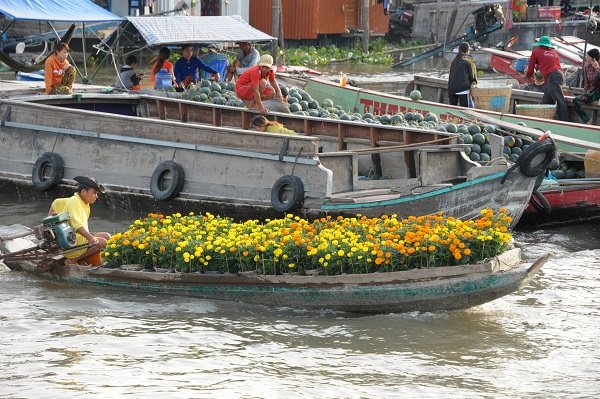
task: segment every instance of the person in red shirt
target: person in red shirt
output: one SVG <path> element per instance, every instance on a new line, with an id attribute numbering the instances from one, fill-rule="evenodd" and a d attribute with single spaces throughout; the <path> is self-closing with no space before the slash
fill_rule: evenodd
<path id="1" fill-rule="evenodd" d="M 542 103 L 547 104 L 552 104 L 556 103 L 557 107 L 558 119 L 562 121 L 569 121 L 569 114 L 562 87 L 565 82 L 565 79 L 561 68 L 559 56 L 551 42 L 550 36 L 543 36 L 534 44 L 528 67 L 525 72 L 525 77 L 530 78 L 534 73 L 537 67 L 542 74 L 546 83 L 546 88 L 543 95 Z"/>
<path id="2" fill-rule="evenodd" d="M 269 111 L 263 104 L 263 100 L 270 100 L 276 97 L 283 103 L 284 101 L 281 91 L 275 79 L 274 71 L 272 69 L 273 59 L 269 54 L 265 54 L 260 57 L 258 65 L 249 68 L 240 75 L 236 83 L 236 94 L 240 99 L 244 101 L 249 109 L 254 109 L 258 110 L 263 114 Z"/>

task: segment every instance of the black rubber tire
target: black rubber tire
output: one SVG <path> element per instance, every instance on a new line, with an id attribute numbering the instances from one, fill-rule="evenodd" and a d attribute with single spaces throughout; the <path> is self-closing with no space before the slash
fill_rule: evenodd
<path id="1" fill-rule="evenodd" d="M 553 211 L 550 204 L 546 197 L 541 193 L 539 191 L 535 190 L 532 194 L 530 199 L 530 203 L 538 212 L 543 214 L 548 215 Z"/>
<path id="2" fill-rule="evenodd" d="M 271 202 L 275 210 L 282 212 L 286 212 L 296 210 L 302 207 L 304 200 L 304 186 L 300 178 L 289 175 L 285 175 L 276 180 L 271 192 Z"/>
<path id="3" fill-rule="evenodd" d="M 176 197 L 182 191 L 185 180 L 185 174 L 181 165 L 173 161 L 164 161 L 157 166 L 152 175 L 150 185 L 151 194 L 156 200 L 163 201 L 169 201 Z"/>
<path id="4" fill-rule="evenodd" d="M 535 182 L 534 187 L 532 192 L 537 192 L 542 183 L 545 177 L 545 174 L 540 174 L 537 178 Z"/>
<path id="5" fill-rule="evenodd" d="M 520 170 L 522 174 L 530 177 L 534 177 L 546 172 L 547 167 L 555 156 L 556 147 L 553 141 L 549 139 L 544 139 L 546 140 L 537 141 L 525 149 L 519 158 Z"/>
<path id="6" fill-rule="evenodd" d="M 40 156 L 35 163 L 32 172 L 32 184 L 35 189 L 41 191 L 48 191 L 57 186 L 62 180 L 64 172 L 64 161 L 58 154 L 47 152 Z"/>

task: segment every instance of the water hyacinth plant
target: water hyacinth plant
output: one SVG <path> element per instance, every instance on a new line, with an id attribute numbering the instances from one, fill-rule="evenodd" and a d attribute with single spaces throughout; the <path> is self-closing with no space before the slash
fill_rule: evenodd
<path id="1" fill-rule="evenodd" d="M 363 216 L 348 218 L 327 216 L 312 222 L 290 214 L 283 218 L 263 221 L 251 220 L 239 224 L 228 218 L 205 214 L 172 215 L 150 214 L 146 218 L 134 221 L 127 231 L 114 235 L 107 244 L 103 254 L 107 267 L 117 267 L 124 264 L 142 264 L 149 269 L 159 267 L 181 272 L 220 272 L 224 273 L 253 272 L 264 274 L 276 274 L 314 270 L 325 275 L 395 271 L 417 268 L 469 264 L 498 255 L 506 249 L 511 238 L 509 230 L 511 219 L 502 209 L 498 215 L 484 208 L 479 218 L 472 220 L 461 220 L 439 214 L 401 219 L 395 215 L 370 218 Z"/>

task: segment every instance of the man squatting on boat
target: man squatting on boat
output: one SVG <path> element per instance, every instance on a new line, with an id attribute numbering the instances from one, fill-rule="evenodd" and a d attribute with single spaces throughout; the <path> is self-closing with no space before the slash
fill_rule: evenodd
<path id="1" fill-rule="evenodd" d="M 99 232 L 92 234 L 89 231 L 88 221 L 90 214 L 90 205 L 96 202 L 99 193 L 104 193 L 106 189 L 93 178 L 82 176 L 78 176 L 73 179 L 78 183 L 77 192 L 71 197 L 63 198 L 59 198 L 53 201 L 49 213 L 50 215 L 65 212 L 69 214 L 69 223 L 73 229 L 77 233 L 75 246 L 88 244 L 88 246 L 77 250 L 67 252 L 63 255 L 68 259 L 64 260 L 66 265 L 74 265 L 83 262 L 96 266 L 101 264 L 101 260 L 100 253 L 112 235 L 106 232 Z"/>
<path id="2" fill-rule="evenodd" d="M 260 58 L 258 65 L 249 68 L 239 76 L 239 78 L 236 82 L 235 92 L 238 97 L 245 102 L 248 108 L 257 110 L 265 115 L 269 110 L 264 106 L 263 101 L 274 99 L 276 96 L 283 104 L 284 100 L 281 91 L 277 82 L 272 68 L 273 64 L 273 59 L 271 55 L 267 54 L 263 54 Z"/>

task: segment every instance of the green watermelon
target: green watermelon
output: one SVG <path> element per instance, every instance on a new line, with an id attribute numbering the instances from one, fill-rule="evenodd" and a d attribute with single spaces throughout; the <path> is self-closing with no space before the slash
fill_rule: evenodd
<path id="1" fill-rule="evenodd" d="M 414 101 L 418 101 L 422 99 L 422 96 L 420 91 L 418 90 L 414 90 L 410 93 L 409 97 Z"/>

